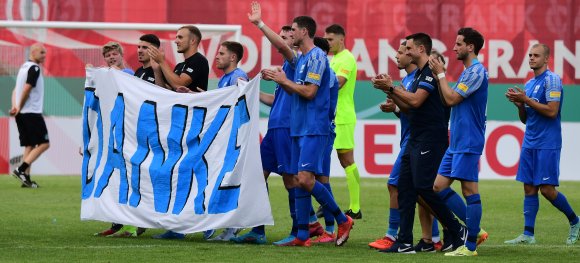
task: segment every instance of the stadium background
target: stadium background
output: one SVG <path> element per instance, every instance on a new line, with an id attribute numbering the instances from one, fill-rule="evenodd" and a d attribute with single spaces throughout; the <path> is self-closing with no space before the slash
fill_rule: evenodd
<path id="1" fill-rule="evenodd" d="M 310 15 L 318 21 L 318 35 L 322 35 L 325 27 L 333 23 L 343 24 L 347 33 L 346 45 L 357 58 L 359 70 L 355 99 L 358 121 L 357 125 L 355 158 L 363 176 L 384 176 L 389 173 L 398 152 L 399 124 L 393 115 L 380 113 L 377 105 L 384 100 L 384 95 L 371 87 L 369 79 L 376 74 L 387 72 L 400 79 L 394 58 L 400 40 L 412 32 L 427 32 L 434 38 L 434 48 L 442 52 L 450 61 L 447 76 L 458 77 L 463 66 L 456 61 L 452 49 L 457 29 L 463 26 L 473 26 L 485 36 L 486 43 L 480 54 L 480 59 L 488 69 L 490 76 L 487 140 L 481 164 L 481 178 L 511 178 L 515 175 L 524 126 L 518 121 L 516 110 L 504 97 L 505 90 L 514 85 L 522 87 L 524 82 L 533 76 L 527 64 L 528 48 L 537 41 L 547 44 L 552 50 L 550 68 L 562 77 L 565 91 L 563 114 L 563 147 L 561 167 L 562 180 L 580 180 L 575 174 L 580 168 L 577 158 L 580 142 L 574 135 L 580 133 L 580 107 L 577 102 L 580 98 L 580 1 L 433 1 L 429 2 L 413 0 L 312 0 L 294 1 L 281 0 L 277 1 L 262 1 L 263 19 L 274 30 L 288 23 L 297 15 Z M 142 31 L 123 34 L 100 34 L 92 30 L 35 30 L 34 32 L 0 28 L 0 174 L 9 173 L 9 159 L 21 153 L 14 121 L 8 117 L 10 97 L 15 80 L 15 73 L 25 58 L 27 46 L 36 41 L 46 42 L 48 54 L 44 69 L 46 83 L 45 112 L 52 144 L 48 152 L 35 165 L 34 174 L 78 174 L 81 162 L 77 152 L 80 141 L 80 116 L 83 100 L 84 64 L 89 62 L 99 66 L 103 64 L 100 53 L 89 55 L 82 50 L 87 47 L 98 47 L 111 39 L 120 40 L 125 47 L 125 57 L 129 66 L 134 69 L 138 67 L 135 44 Z M 183 0 L 151 0 L 147 1 L 111 0 L 0 0 L 0 20 L 64 21 L 198 24 L 238 24 L 243 26 L 241 42 L 246 48 L 245 56 L 240 66 L 253 78 L 261 68 L 282 64 L 281 58 L 263 37 L 259 30 L 247 21 L 250 0 L 187 1 Z M 217 46 L 222 39 L 218 37 L 204 40 L 202 46 L 212 68 L 211 77 L 217 78 L 214 58 Z M 171 49 L 174 32 L 162 34 L 165 48 Z M 336 160 L 333 165 L 333 176 L 342 174 Z M 272 83 L 262 82 L 266 89 L 272 91 Z M 263 117 L 267 117 L 268 107 L 263 107 Z M 32 4 L 32 8 L 24 8 L 27 1 Z M 261 127 L 265 133 L 266 122 Z"/>

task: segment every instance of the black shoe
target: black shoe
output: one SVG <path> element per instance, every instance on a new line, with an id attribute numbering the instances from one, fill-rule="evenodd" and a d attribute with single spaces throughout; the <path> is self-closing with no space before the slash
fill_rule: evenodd
<path id="1" fill-rule="evenodd" d="M 453 251 L 453 241 L 454 239 L 450 232 L 446 229 L 444 229 L 443 232 L 443 245 L 441 249 L 441 252 L 448 252 Z"/>
<path id="2" fill-rule="evenodd" d="M 316 216 L 317 218 L 321 218 L 324 217 L 323 207 L 321 206 L 319 206 L 316 212 Z"/>
<path id="3" fill-rule="evenodd" d="M 15 169 L 14 171 L 13 169 L 12 175 L 17 179 L 24 185 L 27 187 L 32 187 L 32 181 L 31 183 L 30 178 L 26 173 L 22 172 L 21 172 L 17 169 Z"/>
<path id="4" fill-rule="evenodd" d="M 414 248 L 415 251 L 418 252 L 436 252 L 436 250 L 433 243 L 427 243 L 422 238 Z"/>
<path id="5" fill-rule="evenodd" d="M 349 216 L 353 219 L 362 219 L 362 211 L 360 210 L 356 213 L 355 213 L 350 209 L 344 212 L 344 214 Z"/>
<path id="6" fill-rule="evenodd" d="M 443 245 L 441 251 L 444 252 L 449 252 L 454 251 L 458 248 L 464 245 L 467 237 L 467 229 L 465 226 L 461 225 L 461 227 L 459 231 L 458 236 L 453 236 L 448 230 L 444 230 L 444 240 Z"/>
<path id="7" fill-rule="evenodd" d="M 458 248 L 464 245 L 466 245 L 465 244 L 467 237 L 467 228 L 464 226 L 462 224 L 459 232 L 459 236 L 458 236 L 453 244 L 453 248 L 452 251 L 454 251 Z"/>
<path id="8" fill-rule="evenodd" d="M 136 232 L 137 236 L 139 236 L 143 234 L 146 230 L 146 228 L 144 228 L 138 227 Z"/>
<path id="9" fill-rule="evenodd" d="M 39 186 L 35 181 L 31 181 L 31 185 L 29 186 L 28 186 L 24 184 L 21 185 L 21 188 L 39 188 Z"/>
<path id="10" fill-rule="evenodd" d="M 416 254 L 416 252 L 411 244 L 404 244 L 397 241 L 388 249 L 383 250 L 379 250 L 379 252 L 386 253 L 391 253 L 410 254 Z"/>

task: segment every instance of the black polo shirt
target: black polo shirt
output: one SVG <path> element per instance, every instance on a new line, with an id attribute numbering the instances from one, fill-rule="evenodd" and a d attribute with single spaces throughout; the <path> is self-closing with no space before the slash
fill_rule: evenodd
<path id="1" fill-rule="evenodd" d="M 423 68 L 418 70 L 415 74 L 414 80 L 409 91 L 415 92 L 419 89 L 423 89 L 430 93 L 429 95 L 420 107 L 411 109 L 408 114 L 410 126 L 410 140 L 421 142 L 448 142 L 448 132 L 449 108 L 444 106 L 440 96 L 438 83 L 430 68 L 425 64 Z"/>
<path id="2" fill-rule="evenodd" d="M 138 68 L 134 75 L 135 76 L 137 77 L 153 84 L 155 84 L 155 76 L 152 67 L 144 68 L 142 66 Z"/>

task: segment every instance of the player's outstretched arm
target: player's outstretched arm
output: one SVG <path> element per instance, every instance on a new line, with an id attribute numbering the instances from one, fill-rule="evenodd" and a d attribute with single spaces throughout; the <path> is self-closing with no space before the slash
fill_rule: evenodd
<path id="1" fill-rule="evenodd" d="M 247 14 L 250 22 L 257 26 L 276 49 L 283 55 L 286 60 L 291 61 L 294 59 L 294 54 L 292 50 L 278 34 L 271 29 L 262 21 L 261 8 L 260 4 L 255 1 L 251 3 L 251 11 Z"/>

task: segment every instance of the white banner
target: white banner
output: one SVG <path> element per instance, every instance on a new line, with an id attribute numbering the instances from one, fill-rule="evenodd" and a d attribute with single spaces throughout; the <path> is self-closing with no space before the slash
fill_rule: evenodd
<path id="1" fill-rule="evenodd" d="M 95 89 L 86 89 L 83 116 L 83 145 L 84 156 L 81 170 L 82 192 L 81 220 L 90 219 L 127 224 L 149 228 L 161 228 L 183 233 L 189 233 L 225 227 L 245 228 L 263 224 L 272 225 L 273 219 L 262 171 L 259 150 L 259 76 L 248 82 L 240 82 L 238 87 L 234 86 L 198 94 L 181 94 L 166 90 L 116 70 L 104 69 L 88 69 L 87 73 L 95 77 Z"/>

